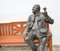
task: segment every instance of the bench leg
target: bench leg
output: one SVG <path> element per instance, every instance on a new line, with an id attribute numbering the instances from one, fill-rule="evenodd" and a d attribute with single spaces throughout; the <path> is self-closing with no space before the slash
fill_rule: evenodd
<path id="1" fill-rule="evenodd" d="M 50 36 L 49 39 L 49 44 L 48 42 L 49 50 L 52 51 L 52 36 Z"/>

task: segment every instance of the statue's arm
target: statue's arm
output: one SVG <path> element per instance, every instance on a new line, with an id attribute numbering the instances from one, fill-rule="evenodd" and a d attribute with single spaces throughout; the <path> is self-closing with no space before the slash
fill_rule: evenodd
<path id="1" fill-rule="evenodd" d="M 54 19 L 50 18 L 52 17 L 47 16 L 46 18 L 46 22 L 51 23 L 49 24 L 53 24 L 54 23 Z"/>
<path id="2" fill-rule="evenodd" d="M 30 30 L 30 26 L 31 18 L 29 16 L 28 19 L 27 24 L 22 36 L 23 38 L 27 36 L 28 35 Z"/>
<path id="3" fill-rule="evenodd" d="M 31 18 L 31 17 L 30 15 L 27 22 L 26 30 L 28 33 L 31 29 L 32 25 L 31 21 L 32 23 Z"/>

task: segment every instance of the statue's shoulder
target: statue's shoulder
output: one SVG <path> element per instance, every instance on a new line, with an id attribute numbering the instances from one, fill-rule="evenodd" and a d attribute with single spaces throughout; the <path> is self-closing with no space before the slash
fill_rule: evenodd
<path id="1" fill-rule="evenodd" d="M 30 14 L 32 15 L 29 15 L 29 19 L 30 18 L 34 17 L 34 14 Z"/>
<path id="2" fill-rule="evenodd" d="M 28 17 L 33 17 L 35 15 L 33 14 L 32 14 Z"/>
<path id="3" fill-rule="evenodd" d="M 43 15 L 45 14 L 41 12 L 40 14 L 40 18 L 45 19 L 47 18 Z"/>

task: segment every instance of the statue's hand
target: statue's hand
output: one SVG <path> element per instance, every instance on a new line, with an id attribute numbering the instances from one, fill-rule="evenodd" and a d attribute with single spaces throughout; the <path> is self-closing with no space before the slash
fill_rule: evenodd
<path id="1" fill-rule="evenodd" d="M 44 16 L 47 17 L 48 15 L 47 11 L 45 10 L 48 8 L 45 7 L 43 8 L 44 12 Z"/>
<path id="2" fill-rule="evenodd" d="M 23 38 L 25 38 L 28 34 L 27 30 L 26 32 L 25 30 L 22 35 Z"/>

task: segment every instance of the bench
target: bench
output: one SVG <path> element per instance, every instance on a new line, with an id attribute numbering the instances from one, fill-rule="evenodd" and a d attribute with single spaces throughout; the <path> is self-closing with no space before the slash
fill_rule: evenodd
<path id="1" fill-rule="evenodd" d="M 22 33 L 24 32 L 26 25 L 27 22 L 25 21 L 20 21 L 22 22 L 17 22 L 5 23 L 0 23 L 0 45 L 3 44 L 26 44 L 26 43 L 22 37 Z M 52 51 L 52 36 L 53 35 L 49 36 L 49 38 L 47 42 L 48 46 L 50 49 L 50 51 Z M 49 24 L 47 23 L 45 25 L 47 29 L 48 27 L 49 32 L 50 31 L 49 26 Z M 35 40 L 34 43 L 38 44 L 40 42 L 37 40 Z"/>

